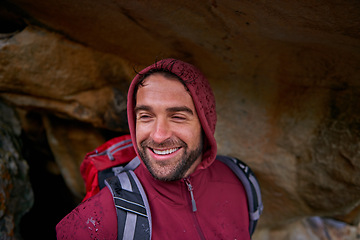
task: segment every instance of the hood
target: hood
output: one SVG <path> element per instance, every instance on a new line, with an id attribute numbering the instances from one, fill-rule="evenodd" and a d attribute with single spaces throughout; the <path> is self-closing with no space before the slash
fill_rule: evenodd
<path id="1" fill-rule="evenodd" d="M 137 84 L 144 76 L 150 72 L 158 71 L 162 70 L 170 72 L 176 75 L 182 79 L 189 90 L 193 100 L 204 134 L 204 147 L 202 161 L 196 169 L 202 169 L 208 167 L 215 159 L 217 152 L 217 145 L 214 136 L 215 128 L 217 119 L 216 115 L 215 98 L 210 86 L 206 78 L 197 68 L 192 65 L 182 61 L 174 59 L 165 59 L 157 62 L 141 71 L 136 75 L 131 84 L 128 93 L 127 111 L 129 128 L 133 144 L 136 146 L 135 121 L 134 111 L 135 104 L 134 93 Z M 136 153 L 138 149 L 135 147 Z"/>

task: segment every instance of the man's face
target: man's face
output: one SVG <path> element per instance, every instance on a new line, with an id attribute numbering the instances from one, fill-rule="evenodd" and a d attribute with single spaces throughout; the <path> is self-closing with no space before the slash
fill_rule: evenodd
<path id="1" fill-rule="evenodd" d="M 195 108 L 192 98 L 183 85 L 177 79 L 169 79 L 158 73 L 154 73 L 145 79 L 143 86 L 139 87 L 136 98 L 135 117 L 136 115 L 136 141 L 139 154 L 150 172 L 154 177 L 160 180 L 167 181 L 177 180 L 186 177 L 194 171 L 197 165 L 201 162 L 202 152 L 202 130 Z"/>

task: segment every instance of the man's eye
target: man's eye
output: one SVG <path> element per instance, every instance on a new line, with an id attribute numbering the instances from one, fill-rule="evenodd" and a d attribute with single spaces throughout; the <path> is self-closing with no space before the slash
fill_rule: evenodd
<path id="1" fill-rule="evenodd" d="M 149 115 L 139 115 L 138 118 L 140 120 L 147 120 L 151 118 L 151 116 Z"/>
<path id="2" fill-rule="evenodd" d="M 181 115 L 175 115 L 171 117 L 174 118 L 172 119 L 179 121 L 187 120 L 185 119 L 187 118 Z"/>

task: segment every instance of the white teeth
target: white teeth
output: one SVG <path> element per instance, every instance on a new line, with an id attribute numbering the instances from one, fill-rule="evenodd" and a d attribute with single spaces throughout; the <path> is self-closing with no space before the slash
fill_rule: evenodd
<path id="1" fill-rule="evenodd" d="M 180 148 L 171 148 L 173 149 L 162 150 L 164 151 L 158 150 L 153 149 L 154 153 L 160 155 L 165 155 L 170 154 L 174 152 Z"/>

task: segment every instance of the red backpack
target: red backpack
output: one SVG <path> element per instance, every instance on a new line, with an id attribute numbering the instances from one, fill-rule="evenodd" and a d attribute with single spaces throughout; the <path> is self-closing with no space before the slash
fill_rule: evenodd
<path id="1" fill-rule="evenodd" d="M 86 190 L 86 194 L 83 201 L 89 198 L 97 193 L 105 186 L 104 179 L 115 175 L 118 167 L 126 164 L 136 157 L 136 155 L 131 139 L 130 135 L 124 135 L 119 137 L 114 138 L 106 142 L 91 152 L 87 153 L 80 167 L 80 171 L 83 179 L 85 183 Z"/>

